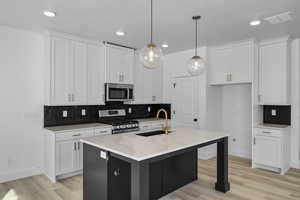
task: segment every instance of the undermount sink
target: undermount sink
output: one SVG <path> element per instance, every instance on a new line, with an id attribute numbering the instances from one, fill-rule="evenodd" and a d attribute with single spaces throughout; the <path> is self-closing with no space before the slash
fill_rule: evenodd
<path id="1" fill-rule="evenodd" d="M 135 135 L 146 137 L 152 136 L 165 134 L 165 132 L 161 130 L 160 131 L 156 131 L 141 133 Z M 168 133 L 171 133 L 173 131 L 168 131 Z"/>

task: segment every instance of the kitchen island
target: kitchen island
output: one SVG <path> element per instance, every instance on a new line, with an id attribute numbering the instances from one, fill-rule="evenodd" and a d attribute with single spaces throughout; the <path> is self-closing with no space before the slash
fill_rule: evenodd
<path id="1" fill-rule="evenodd" d="M 198 161 L 197 150 L 202 147 L 217 143 L 217 180 L 215 185 L 215 189 L 222 192 L 227 192 L 230 188 L 228 180 L 228 135 L 223 133 L 189 128 L 179 128 L 168 135 L 156 135 L 147 137 L 133 134 L 120 134 L 95 137 L 81 140 L 84 144 L 83 161 L 83 200 L 148 200 L 157 199 L 193 181 L 197 180 L 198 168 Z"/>

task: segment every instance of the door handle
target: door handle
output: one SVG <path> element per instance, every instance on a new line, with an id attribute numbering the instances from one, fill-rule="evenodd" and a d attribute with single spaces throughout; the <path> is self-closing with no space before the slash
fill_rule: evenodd
<path id="1" fill-rule="evenodd" d="M 77 142 L 78 148 L 76 149 L 80 150 L 80 142 Z"/>
<path id="2" fill-rule="evenodd" d="M 80 134 L 75 134 L 71 136 L 76 137 L 81 136 L 81 134 Z"/>
<path id="3" fill-rule="evenodd" d="M 196 118 L 194 118 L 193 121 L 196 122 L 199 120 Z"/>
<path id="4" fill-rule="evenodd" d="M 253 144 L 256 145 L 256 137 L 254 137 L 253 140 Z"/>
<path id="5" fill-rule="evenodd" d="M 74 142 L 74 151 L 76 151 L 76 142 Z"/>

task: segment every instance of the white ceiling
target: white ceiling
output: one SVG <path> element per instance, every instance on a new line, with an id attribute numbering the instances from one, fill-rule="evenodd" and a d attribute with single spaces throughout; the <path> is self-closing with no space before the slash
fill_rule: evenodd
<path id="1" fill-rule="evenodd" d="M 199 45 L 213 45 L 220 44 L 236 40 L 241 40 L 254 37 L 259 39 L 280 36 L 288 34 L 300 37 L 300 0 L 154 0 L 154 39 L 157 44 L 167 41 L 169 45 L 167 52 L 172 52 L 194 47 L 194 23 L 191 19 L 193 15 L 201 14 L 203 18 L 199 23 Z M 144 24 L 149 25 L 149 5 L 150 0 L 0 0 L 0 24 L 35 30 L 51 29 L 57 31 L 64 32 L 117 43 L 134 47 L 139 48 L 145 45 L 149 39 L 149 27 Z M 249 21 L 256 18 L 260 19 L 287 11 L 292 11 L 294 20 L 283 24 L 276 25 L 272 25 L 265 23 L 258 27 L 249 27 Z M 58 13 L 56 18 L 48 18 L 42 15 L 43 10 L 53 10 Z M 124 38 L 117 37 L 114 33 L 119 28 L 125 30 L 127 34 Z"/>

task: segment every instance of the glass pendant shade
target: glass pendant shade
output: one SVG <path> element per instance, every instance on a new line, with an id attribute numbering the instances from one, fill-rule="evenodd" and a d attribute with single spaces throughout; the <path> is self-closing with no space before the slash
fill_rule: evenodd
<path id="1" fill-rule="evenodd" d="M 192 59 L 189 60 L 188 65 L 188 72 L 191 74 L 189 75 L 195 76 L 200 75 L 205 69 L 205 64 L 204 59 L 199 56 L 193 56 Z"/>
<path id="2" fill-rule="evenodd" d="M 140 58 L 141 63 L 142 61 L 143 66 L 147 68 L 152 69 L 162 66 L 163 60 L 163 55 L 162 51 L 159 47 L 154 44 L 148 44 L 147 46 L 140 50 L 139 56 Z"/>
<path id="3" fill-rule="evenodd" d="M 198 42 L 198 28 L 197 23 L 200 18 L 201 20 L 201 16 L 193 16 L 193 18 L 192 18 L 195 22 L 196 33 L 195 34 L 195 56 L 194 56 L 189 60 L 188 65 L 188 73 L 193 76 L 196 76 L 202 74 L 205 69 L 205 62 L 203 58 L 197 55 L 197 51 L 198 47 L 197 48 Z"/>

